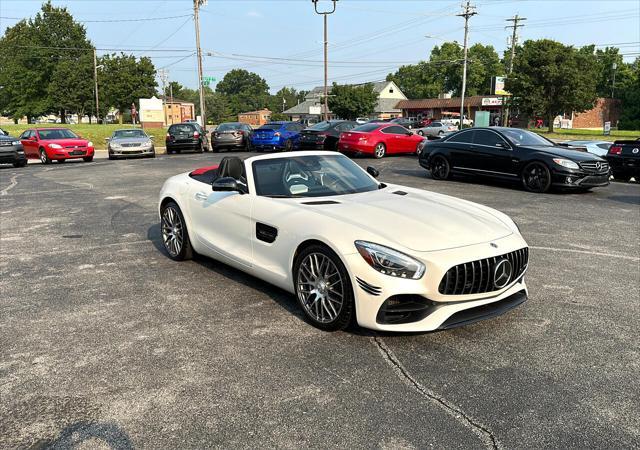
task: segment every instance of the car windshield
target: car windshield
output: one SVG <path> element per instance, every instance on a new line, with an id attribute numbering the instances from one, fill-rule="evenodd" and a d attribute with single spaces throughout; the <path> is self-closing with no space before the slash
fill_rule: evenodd
<path id="1" fill-rule="evenodd" d="M 515 145 L 518 146 L 526 145 L 541 146 L 553 146 L 554 144 L 550 141 L 543 137 L 535 133 L 529 131 L 517 129 L 505 129 L 501 132 Z"/>
<path id="2" fill-rule="evenodd" d="M 221 124 L 217 127 L 216 131 L 223 131 L 236 130 L 241 128 L 241 124 L 239 123 L 224 123 L 222 124 Z"/>
<path id="3" fill-rule="evenodd" d="M 324 121 L 316 124 L 308 128 L 310 130 L 320 131 L 324 131 L 332 127 L 332 123 L 328 121 Z"/>
<path id="4" fill-rule="evenodd" d="M 257 160 L 253 164 L 253 170 L 254 182 L 257 195 L 282 198 L 299 197 L 316 197 L 342 195 L 371 191 L 379 189 L 379 184 L 350 159 L 342 155 L 307 155 L 309 156 L 287 157 Z"/>
<path id="5" fill-rule="evenodd" d="M 352 131 L 359 132 L 370 132 L 375 130 L 381 126 L 381 124 L 379 123 L 369 123 L 371 124 L 367 124 L 361 125 L 353 129 Z"/>
<path id="6" fill-rule="evenodd" d="M 262 125 L 259 129 L 268 130 L 277 130 L 281 128 L 282 126 L 282 124 L 264 124 L 266 125 Z"/>
<path id="7" fill-rule="evenodd" d="M 71 139 L 78 138 L 78 136 L 70 130 L 66 129 L 50 129 L 46 130 L 39 130 L 40 139 L 46 140 L 65 139 Z"/>
<path id="8" fill-rule="evenodd" d="M 113 135 L 114 139 L 139 138 L 143 138 L 147 137 L 145 133 L 141 130 L 116 130 Z"/>

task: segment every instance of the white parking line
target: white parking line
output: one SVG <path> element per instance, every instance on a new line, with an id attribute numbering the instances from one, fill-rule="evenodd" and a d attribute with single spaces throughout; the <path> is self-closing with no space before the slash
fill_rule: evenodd
<path id="1" fill-rule="evenodd" d="M 625 255 L 618 254 L 597 252 L 591 251 L 574 249 L 562 248 L 545 247 L 535 246 L 530 246 L 529 249 L 563 252 L 586 254 L 605 257 L 624 259 L 634 261 L 640 261 L 640 257 L 636 257 Z"/>

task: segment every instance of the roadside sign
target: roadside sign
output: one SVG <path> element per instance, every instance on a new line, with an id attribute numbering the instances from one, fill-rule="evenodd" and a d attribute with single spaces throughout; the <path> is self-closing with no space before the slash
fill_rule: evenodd
<path id="1" fill-rule="evenodd" d="M 603 134 L 607 136 L 610 135 L 611 127 L 611 122 L 609 121 L 605 122 L 604 123 L 603 130 Z"/>
<path id="2" fill-rule="evenodd" d="M 214 82 L 216 81 L 216 77 L 204 76 L 202 81 L 203 85 L 208 86 L 209 86 L 209 84 Z"/>

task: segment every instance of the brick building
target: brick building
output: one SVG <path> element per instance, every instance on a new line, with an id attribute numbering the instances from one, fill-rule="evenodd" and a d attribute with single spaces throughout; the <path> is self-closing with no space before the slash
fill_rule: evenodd
<path id="1" fill-rule="evenodd" d="M 572 120 L 572 128 L 602 128 L 604 123 L 610 120 L 612 128 L 616 126 L 620 115 L 620 101 L 616 99 L 606 98 L 598 98 L 593 108 L 587 111 L 580 113 L 574 113 Z"/>
<path id="2" fill-rule="evenodd" d="M 164 103 L 165 125 L 170 125 L 176 123 L 181 123 L 187 120 L 195 120 L 195 107 L 194 103 L 172 98 L 166 98 Z"/>
<path id="3" fill-rule="evenodd" d="M 238 114 L 238 120 L 239 122 L 253 126 L 259 126 L 263 125 L 269 121 L 272 113 L 270 110 L 265 108 L 260 110 L 247 112 Z"/>

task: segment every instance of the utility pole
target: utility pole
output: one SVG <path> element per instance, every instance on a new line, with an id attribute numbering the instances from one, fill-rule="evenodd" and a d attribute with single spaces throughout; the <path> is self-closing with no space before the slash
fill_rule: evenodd
<path id="1" fill-rule="evenodd" d="M 471 17 L 477 14 L 475 7 L 470 4 L 470 0 L 467 0 L 465 4 L 462 4 L 463 12 L 456 15 L 465 18 L 464 33 L 464 49 L 463 72 L 460 113 L 460 122 L 459 129 L 462 129 L 464 121 L 464 103 L 466 87 L 467 64 L 468 50 L 468 22 Z"/>
<path id="2" fill-rule="evenodd" d="M 194 0 L 194 16 L 196 40 L 197 51 L 198 67 L 199 96 L 202 126 L 206 131 L 206 116 L 204 94 L 203 74 L 202 59 L 202 52 L 200 42 L 199 12 L 199 7 L 205 5 L 207 0 Z"/>
<path id="3" fill-rule="evenodd" d="M 94 48 L 93 52 L 94 74 L 94 80 L 95 102 L 95 112 L 96 120 L 99 124 L 99 98 L 98 89 L 97 66 L 97 56 L 95 48 Z M 80 120 L 77 121 L 80 122 Z"/>
<path id="4" fill-rule="evenodd" d="M 614 98 L 615 86 L 615 79 L 617 67 L 617 63 L 615 61 L 612 65 L 613 74 L 612 87 L 611 96 L 612 100 Z"/>
<path id="5" fill-rule="evenodd" d="M 167 71 L 164 69 L 159 69 L 158 73 L 161 80 L 162 85 L 163 109 L 163 114 L 165 125 L 168 124 L 167 115 L 167 104 L 166 87 L 168 75 L 167 77 Z"/>
<path id="6" fill-rule="evenodd" d="M 526 18 L 520 17 L 516 14 L 513 18 L 506 19 L 506 21 L 513 22 L 513 25 L 508 26 L 505 28 L 513 28 L 511 40 L 511 46 L 509 66 L 508 74 L 509 76 L 513 73 L 513 68 L 515 55 L 515 51 L 518 41 L 518 28 L 524 26 L 524 24 L 519 24 L 520 21 L 528 20 Z M 508 105 L 504 105 L 505 101 L 503 104 L 504 116 L 503 121 L 503 125 L 507 126 L 509 118 L 509 109 Z"/>
<path id="7" fill-rule="evenodd" d="M 328 110 L 328 27 L 327 16 L 335 12 L 336 8 L 336 2 L 339 0 L 332 0 L 333 4 L 333 8 L 329 11 L 318 11 L 317 4 L 319 0 L 311 0 L 314 5 L 314 9 L 317 14 L 323 15 L 324 33 L 324 121 L 329 121 Z"/>
<path id="8" fill-rule="evenodd" d="M 171 124 L 173 125 L 174 122 L 173 117 L 174 100 L 173 99 L 172 85 L 173 84 L 169 83 L 170 101 L 172 113 L 171 118 Z M 182 115 L 180 111 L 180 116 Z"/>

